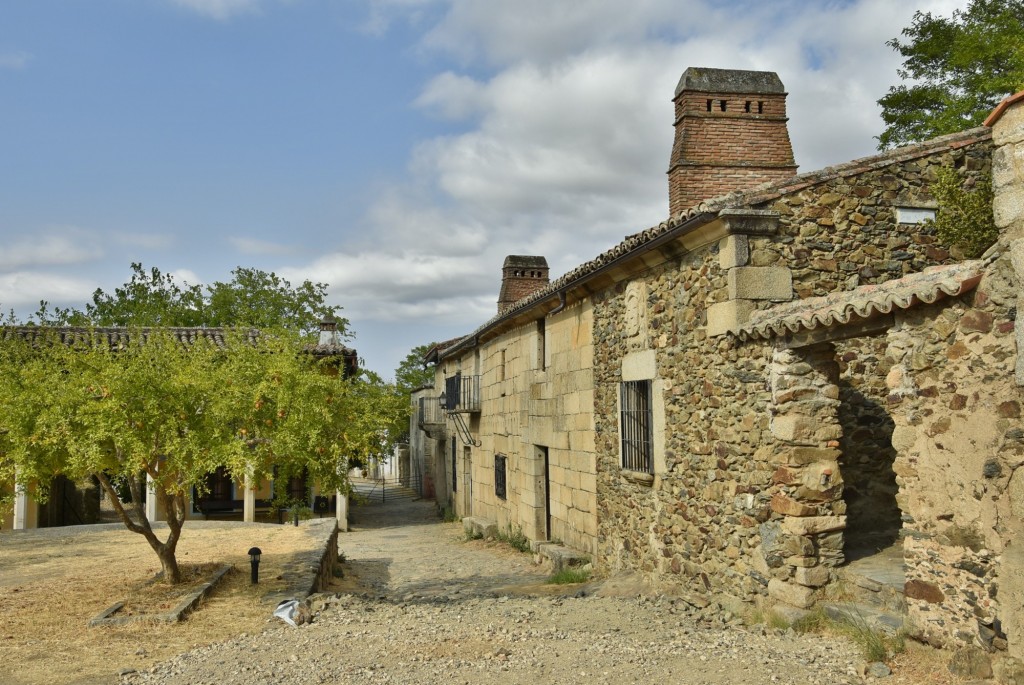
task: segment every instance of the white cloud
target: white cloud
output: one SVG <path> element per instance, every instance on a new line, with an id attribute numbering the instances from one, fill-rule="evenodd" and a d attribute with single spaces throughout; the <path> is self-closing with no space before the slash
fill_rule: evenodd
<path id="1" fill-rule="evenodd" d="M 174 3 L 203 15 L 220 20 L 225 20 L 236 15 L 258 10 L 260 6 L 260 0 L 173 0 Z"/>
<path id="2" fill-rule="evenodd" d="M 74 227 L 60 227 L 7 243 L 0 255 L 0 270 L 11 271 L 42 266 L 78 264 L 99 259 L 104 253 L 93 233 Z"/>
<path id="3" fill-rule="evenodd" d="M 508 254 L 545 254 L 554 277 L 592 258 L 623 238 L 667 218 L 667 169 L 672 139 L 672 95 L 680 74 L 688 66 L 778 71 L 789 93 L 790 131 L 801 172 L 872 153 L 882 126 L 876 101 L 896 79 L 900 57 L 884 44 L 909 24 L 915 8 L 947 15 L 966 1 L 935 0 L 912 7 L 886 0 L 862 0 L 822 3 L 796 0 L 768 3 L 745 0 L 723 3 L 700 0 L 634 0 L 626 13 L 618 0 L 584 0 L 554 3 L 544 0 L 370 0 L 372 30 L 383 31 L 397 20 L 422 28 L 419 50 L 452 59 L 466 68 L 447 67 L 427 82 L 414 103 L 420 110 L 460 126 L 461 131 L 420 142 L 411 153 L 408 176 L 379 195 L 367 215 L 362 239 L 287 276 L 329 282 L 351 318 L 461 321 L 473 328 L 494 313 L 502 260 Z"/>
<path id="4" fill-rule="evenodd" d="M 198 285 L 203 285 L 203 280 L 194 271 L 187 269 L 176 269 L 168 273 L 174 280 L 177 284 Z"/>
<path id="5" fill-rule="evenodd" d="M 87 301 L 96 287 L 95 281 L 41 271 L 26 270 L 12 273 L 0 274 L 0 302 L 4 308 L 22 308 L 26 309 L 34 307 L 42 300 L 53 303 L 81 302 Z"/>
<path id="6" fill-rule="evenodd" d="M 31 60 L 33 56 L 29 53 L 21 51 L 15 52 L 0 53 L 0 70 L 4 69 L 11 70 L 20 70 L 25 68 Z"/>

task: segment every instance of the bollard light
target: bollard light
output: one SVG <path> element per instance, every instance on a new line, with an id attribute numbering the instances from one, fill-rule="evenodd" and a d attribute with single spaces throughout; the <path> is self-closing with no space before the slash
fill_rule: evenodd
<path id="1" fill-rule="evenodd" d="M 251 564 L 251 584 L 258 584 L 259 568 L 261 553 L 260 547 L 252 547 L 248 552 Z"/>

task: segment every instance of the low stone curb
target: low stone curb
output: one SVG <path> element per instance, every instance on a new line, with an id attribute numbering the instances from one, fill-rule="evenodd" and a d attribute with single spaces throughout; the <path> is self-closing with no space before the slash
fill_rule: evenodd
<path id="1" fill-rule="evenodd" d="M 262 603 L 276 605 L 284 600 L 293 599 L 301 600 L 327 587 L 330 581 L 338 555 L 338 529 L 336 520 L 331 519 L 315 519 L 302 523 L 310 529 L 311 535 L 323 538 L 312 550 L 302 554 L 295 560 L 285 565 L 284 574 L 288 581 L 288 585 L 284 590 L 267 594 L 262 599 Z"/>
<path id="2" fill-rule="evenodd" d="M 202 600 L 224 576 L 233 569 L 233 565 L 223 565 L 216 571 L 211 579 L 186 596 L 169 612 L 158 614 L 144 614 L 118 617 L 114 615 L 123 608 L 125 602 L 121 601 L 112 605 L 88 622 L 89 627 L 124 625 L 141 621 L 171 623 L 180 621 L 198 606 Z"/>

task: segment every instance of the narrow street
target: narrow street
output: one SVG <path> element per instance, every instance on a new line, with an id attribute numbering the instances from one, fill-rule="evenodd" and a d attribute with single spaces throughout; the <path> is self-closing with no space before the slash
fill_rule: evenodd
<path id="1" fill-rule="evenodd" d="M 354 508 L 352 531 L 339 537 L 346 575 L 336 592 L 319 597 L 324 606 L 310 625 L 293 628 L 272 618 L 263 632 L 196 649 L 143 672 L 123 676 L 123 684 L 216 685 L 351 683 L 574 683 L 584 680 L 595 683 L 671 682 L 692 685 L 719 685 L 757 682 L 799 685 L 861 683 L 856 670 L 862 661 L 849 644 L 827 637 L 745 626 L 737 618 L 714 603 L 702 608 L 678 598 L 640 597 L 633 586 L 618 581 L 577 586 L 545 585 L 545 573 L 532 563 L 532 557 L 495 542 L 466 541 L 459 524 L 438 521 L 432 502 L 414 501 Z"/>

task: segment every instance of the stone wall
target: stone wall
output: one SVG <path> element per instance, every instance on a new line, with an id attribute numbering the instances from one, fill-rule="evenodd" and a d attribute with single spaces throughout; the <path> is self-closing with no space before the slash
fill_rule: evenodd
<path id="1" fill-rule="evenodd" d="M 967 642 L 1006 648 L 1006 639 L 996 639 L 1008 624 L 1017 624 L 1018 603 L 1001 606 L 1001 586 L 1021 575 L 1020 567 L 1001 568 L 1000 556 L 1021 530 L 1011 485 L 1017 469 L 1024 461 L 1024 433 L 1021 422 L 1021 396 L 1012 376 L 1016 362 L 1015 327 L 1017 283 L 1007 254 L 992 266 L 974 292 L 944 308 L 938 305 L 905 312 L 889 332 L 889 407 L 895 421 L 893 440 L 897 455 L 895 466 L 900 488 L 899 501 L 906 518 L 909 611 L 916 630 L 927 641 L 944 646 Z"/>
<path id="2" fill-rule="evenodd" d="M 654 350 L 656 375 L 664 403 L 665 461 L 649 483 L 633 479 L 620 468 L 617 422 L 617 394 L 625 359 L 637 348 L 632 322 L 638 316 L 628 302 L 631 285 L 625 283 L 595 295 L 595 421 L 598 453 L 599 563 L 609 570 L 631 570 L 750 597 L 769 593 L 792 604 L 810 605 L 833 575 L 830 569 L 842 563 L 849 505 L 844 497 L 846 448 L 860 495 L 887 503 L 885 511 L 873 511 L 893 535 L 898 527 L 890 439 L 892 428 L 884 382 L 890 362 L 883 357 L 884 338 L 858 338 L 821 351 L 818 379 L 801 386 L 802 360 L 778 359 L 772 343 L 740 343 L 724 333 L 723 312 L 741 322 L 751 312 L 791 298 L 804 298 L 886 281 L 953 259 L 925 226 L 897 223 L 897 207 L 935 207 L 927 186 L 939 165 L 958 166 L 971 175 L 986 173 L 992 145 L 984 133 L 957 137 L 926 149 L 851 163 L 838 171 L 826 170 L 786 193 L 750 207 L 779 214 L 777 228 L 735 234 L 636 277 L 643 290 L 641 348 Z M 854 504 L 852 515 L 871 524 L 872 505 Z M 832 404 L 831 424 L 822 424 L 821 405 Z M 878 461 L 865 458 L 875 450 L 884 453 Z"/>
<path id="3" fill-rule="evenodd" d="M 468 423 L 480 445 L 471 448 L 472 502 L 455 497 L 457 514 L 494 521 L 501 530 L 519 529 L 532 541 L 557 539 L 578 550 L 591 553 L 595 550 L 596 524 L 596 472 L 593 415 L 593 377 L 592 306 L 582 302 L 550 316 L 512 329 L 465 352 L 460 361 L 464 374 L 479 361 L 482 406 L 478 421 Z M 506 457 L 506 495 L 502 499 L 495 494 L 495 455 Z M 439 374 L 454 373 L 456 360 L 446 360 Z M 464 445 L 459 442 L 459 470 L 464 470 Z M 449 425 L 448 435 L 456 434 Z"/>

